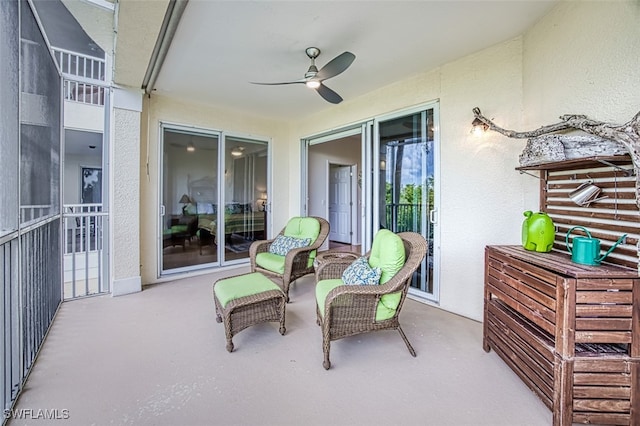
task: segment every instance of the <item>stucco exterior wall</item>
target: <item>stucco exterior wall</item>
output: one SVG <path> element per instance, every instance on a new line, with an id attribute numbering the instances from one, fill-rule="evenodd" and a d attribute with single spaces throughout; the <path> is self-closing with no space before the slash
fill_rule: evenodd
<path id="1" fill-rule="evenodd" d="M 113 293 L 118 294 L 116 290 L 121 282 L 128 289 L 134 286 L 132 282 L 140 283 L 140 234 L 138 230 L 139 218 L 139 175 L 138 171 L 139 161 L 139 142 L 140 112 L 133 110 L 114 108 L 113 115 L 113 138 L 114 142 L 111 172 L 113 185 L 112 189 L 111 218 L 113 225 L 112 261 L 114 265 L 112 278 L 113 282 Z"/>
<path id="2" fill-rule="evenodd" d="M 583 114 L 592 119 L 621 124 L 632 118 L 640 109 L 640 1 L 603 1 L 561 2 L 541 21 L 525 35 L 524 68 L 524 117 L 527 130 L 560 121 L 558 117 L 564 114 Z"/>

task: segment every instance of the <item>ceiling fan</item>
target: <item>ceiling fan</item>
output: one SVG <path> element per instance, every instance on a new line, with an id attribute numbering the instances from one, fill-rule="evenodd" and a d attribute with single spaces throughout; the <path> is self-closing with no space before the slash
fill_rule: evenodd
<path id="1" fill-rule="evenodd" d="M 338 104 L 343 100 L 341 96 L 331 89 L 326 86 L 323 82 L 328 79 L 336 76 L 345 71 L 355 59 L 355 55 L 348 51 L 341 54 L 334 58 L 319 70 L 315 64 L 315 60 L 321 52 L 319 48 L 314 47 L 310 47 L 305 50 L 307 55 L 311 60 L 311 64 L 309 68 L 302 79 L 287 82 L 267 83 L 252 82 L 252 84 L 267 85 L 274 85 L 295 84 L 300 83 L 304 84 L 308 87 L 314 89 L 327 101 L 331 103 Z"/>

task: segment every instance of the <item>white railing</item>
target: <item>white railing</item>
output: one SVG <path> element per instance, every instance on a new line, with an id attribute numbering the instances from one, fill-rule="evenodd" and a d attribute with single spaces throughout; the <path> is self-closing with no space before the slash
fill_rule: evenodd
<path id="1" fill-rule="evenodd" d="M 109 288 L 108 281 L 104 279 L 103 273 L 104 267 L 104 247 L 103 230 L 104 218 L 108 215 L 102 212 L 102 204 L 66 204 L 64 208 L 64 291 L 64 299 L 68 299 L 108 292 Z"/>
<path id="2" fill-rule="evenodd" d="M 61 69 L 62 73 L 70 76 L 99 81 L 105 81 L 106 69 L 106 62 L 104 59 L 93 57 L 75 52 L 68 51 L 63 49 L 55 48 L 53 50 L 56 59 Z"/>
<path id="3" fill-rule="evenodd" d="M 64 79 L 64 99 L 66 100 L 89 104 L 93 105 L 104 106 L 105 94 L 105 87 L 89 83 L 85 83 Z"/>
<path id="4" fill-rule="evenodd" d="M 95 105 L 104 106 L 105 92 L 107 86 L 105 82 L 106 68 L 106 60 L 57 48 L 53 48 L 54 55 L 61 69 L 64 79 L 64 99 L 66 100 Z"/>

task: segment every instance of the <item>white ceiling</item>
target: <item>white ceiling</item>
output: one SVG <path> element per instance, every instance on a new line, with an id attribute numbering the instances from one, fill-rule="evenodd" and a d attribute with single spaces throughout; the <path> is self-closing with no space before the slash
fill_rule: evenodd
<path id="1" fill-rule="evenodd" d="M 463 1 L 234 1 L 190 0 L 187 5 L 155 85 L 157 93 L 276 119 L 286 120 L 300 118 L 334 106 L 303 85 L 261 86 L 250 84 L 250 81 L 275 82 L 301 79 L 311 63 L 304 52 L 310 45 L 320 48 L 322 52 L 317 61 L 318 69 L 345 50 L 356 54 L 355 62 L 342 74 L 326 81 L 326 85 L 341 95 L 345 102 L 376 89 L 439 66 L 522 34 L 553 7 L 559 0 Z M 120 13 L 118 26 L 130 30 L 140 23 L 134 13 Z M 116 66 L 126 64 L 127 58 L 119 57 L 116 50 Z"/>

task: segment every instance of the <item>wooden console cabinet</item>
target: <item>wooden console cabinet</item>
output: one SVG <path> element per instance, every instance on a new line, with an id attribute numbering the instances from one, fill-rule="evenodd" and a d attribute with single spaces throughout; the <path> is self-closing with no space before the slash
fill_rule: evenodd
<path id="1" fill-rule="evenodd" d="M 636 270 L 615 265 L 587 266 L 571 262 L 568 254 L 559 252 L 541 253 L 527 251 L 519 246 L 487 246 L 485 252 L 484 328 L 483 346 L 485 351 L 494 350 L 510 367 L 543 401 L 553 411 L 553 425 L 558 426 L 569 426 L 573 423 L 614 425 L 640 425 L 640 278 Z"/>

